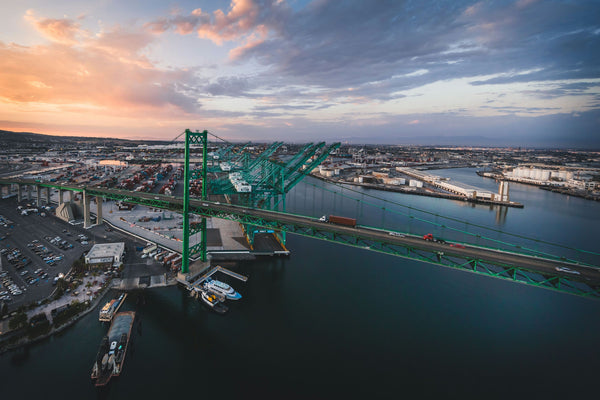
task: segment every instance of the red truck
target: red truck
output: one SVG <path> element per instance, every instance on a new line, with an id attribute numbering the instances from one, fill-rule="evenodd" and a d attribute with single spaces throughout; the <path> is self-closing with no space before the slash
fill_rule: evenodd
<path id="1" fill-rule="evenodd" d="M 353 227 L 357 226 L 356 225 L 356 219 L 352 218 L 345 217 L 332 215 L 327 216 L 324 216 L 319 219 L 322 222 L 334 223 L 335 224 Z"/>
<path id="2" fill-rule="evenodd" d="M 423 239 L 427 241 L 431 241 L 442 244 L 446 244 L 446 241 L 442 239 L 438 238 L 434 238 L 432 234 L 431 233 L 427 233 L 427 234 L 423 236 Z"/>

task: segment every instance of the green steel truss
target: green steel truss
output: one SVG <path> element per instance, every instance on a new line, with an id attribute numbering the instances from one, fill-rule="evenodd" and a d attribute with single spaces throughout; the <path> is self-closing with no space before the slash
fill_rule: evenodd
<path id="1" fill-rule="evenodd" d="M 326 225 L 322 228 L 315 228 L 312 218 L 307 218 L 308 224 L 282 222 L 276 215 L 291 215 L 273 211 L 269 212 L 272 216 L 268 218 L 252 215 L 253 210 L 241 207 L 239 212 L 224 212 L 211 209 L 212 205 L 204 206 L 196 203 L 191 206 L 192 213 L 237 221 L 241 223 L 269 229 L 285 231 L 304 236 L 327 241 L 338 244 L 342 244 L 396 256 L 492 277 L 580 296 L 600 299 L 600 286 L 592 285 L 572 279 L 568 279 L 563 276 L 538 272 L 515 265 L 493 263 L 482 259 L 469 258 L 465 259 L 455 255 L 442 254 L 437 252 L 412 246 L 406 246 L 388 241 L 376 240 L 368 235 L 350 235 L 343 233 L 334 225 Z"/>
<path id="2" fill-rule="evenodd" d="M 208 160 L 209 164 L 208 165 L 208 172 L 213 172 L 218 173 L 222 172 L 220 167 L 221 163 L 227 162 L 235 169 L 237 165 L 241 165 L 242 160 L 244 156 L 244 151 L 251 143 L 247 143 L 242 145 L 229 144 L 215 152 L 212 158 L 210 156 Z"/>
<path id="3" fill-rule="evenodd" d="M 325 148 L 325 142 L 307 144 L 294 156 L 287 163 L 277 163 L 268 158 L 283 144 L 276 141 L 254 160 L 247 159 L 242 163 L 244 167 L 237 170 L 245 181 L 252 186 L 252 191 L 248 193 L 238 193 L 226 175 L 210 181 L 211 194 L 224 194 L 232 196 L 233 202 L 244 206 L 269 210 L 277 210 L 281 208 L 285 213 L 286 208 L 285 199 L 288 192 L 303 178 L 326 159 L 332 151 L 339 147 L 341 143 L 335 143 Z M 255 226 L 243 225 L 251 244 L 254 240 Z M 286 243 L 285 231 L 277 231 L 282 242 Z"/>
<path id="4" fill-rule="evenodd" d="M 454 254 L 442 253 L 428 249 L 396 243 L 389 239 L 376 238 L 363 231 L 357 230 L 352 234 L 347 234 L 347 229 L 330 224 L 318 224 L 313 218 L 275 211 L 260 210 L 241 206 L 225 206 L 206 201 L 192 199 L 186 203 L 185 199 L 170 196 L 92 187 L 83 188 L 52 184 L 42 184 L 29 181 L 0 180 L 0 184 L 16 183 L 37 185 L 65 190 L 84 191 L 91 196 L 99 196 L 109 199 L 137 204 L 182 213 L 187 205 L 188 212 L 205 217 L 220 218 L 268 229 L 279 230 L 316 239 L 355 247 L 468 272 L 588 298 L 600 299 L 600 284 L 587 282 L 576 277 L 570 279 L 559 274 L 543 273 L 517 265 L 492 262 L 479 258 L 469 258 Z M 519 256 L 524 256 L 516 252 L 503 251 L 503 253 Z M 556 262 L 555 259 L 537 257 L 541 260 Z M 292 216 L 295 222 L 289 222 Z"/>

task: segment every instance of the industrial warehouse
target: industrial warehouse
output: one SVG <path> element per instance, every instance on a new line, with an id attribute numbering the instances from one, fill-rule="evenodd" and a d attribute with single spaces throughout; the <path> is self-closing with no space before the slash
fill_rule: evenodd
<path id="1" fill-rule="evenodd" d="M 85 257 L 85 263 L 91 267 L 96 267 L 113 266 L 117 267 L 122 263 L 125 250 L 125 242 L 119 242 L 117 243 L 109 243 L 95 244 L 90 250 Z"/>

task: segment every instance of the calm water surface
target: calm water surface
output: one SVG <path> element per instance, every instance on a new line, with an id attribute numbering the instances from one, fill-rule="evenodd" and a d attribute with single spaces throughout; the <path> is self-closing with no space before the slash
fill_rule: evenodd
<path id="1" fill-rule="evenodd" d="M 97 309 L 62 334 L 27 348 L 0 356 L 0 391 L 2 398 L 115 399 L 182 397 L 251 398 L 456 398 L 576 398 L 596 392 L 597 372 L 600 368 L 600 302 L 531 287 L 288 234 L 288 246 L 293 254 L 287 259 L 270 258 L 237 264 L 233 269 L 250 277 L 246 284 L 221 276 L 244 296 L 239 302 L 229 302 L 230 312 L 224 316 L 212 314 L 177 287 L 134 293 L 127 298 L 126 309 L 137 310 L 142 322 L 139 332 L 137 328 L 122 376 L 101 392 L 95 389 L 88 378 L 99 342 L 107 329 L 97 321 Z M 591 250 L 598 250 L 600 205 L 522 185 L 511 185 L 511 197 L 527 206 L 522 210 L 510 209 L 498 219 L 497 210 L 438 199 L 386 193 L 381 197 L 454 217 Z M 298 185 L 288 197 L 288 210 L 318 216 L 328 213 L 357 216 L 360 223 L 375 225 L 383 220 L 386 227 L 418 233 L 429 227 L 405 217 L 363 206 L 338 194 L 322 194 L 310 184 L 322 185 L 312 178 Z M 495 182 L 477 177 L 471 169 L 435 171 L 457 180 L 484 188 L 495 189 Z M 452 235 L 443 228 L 437 234 Z"/>

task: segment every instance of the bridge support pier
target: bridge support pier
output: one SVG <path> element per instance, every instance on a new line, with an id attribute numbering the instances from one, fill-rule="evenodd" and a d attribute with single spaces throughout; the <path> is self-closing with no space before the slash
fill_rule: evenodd
<path id="1" fill-rule="evenodd" d="M 17 187 L 18 187 L 17 194 L 17 199 L 19 203 L 22 201 L 23 195 L 23 190 L 22 185 L 18 184 Z"/>
<path id="2" fill-rule="evenodd" d="M 84 222 L 84 229 L 91 227 L 90 208 L 90 197 L 84 189 L 83 194 L 83 202 Z"/>
<path id="3" fill-rule="evenodd" d="M 27 185 L 27 198 L 29 201 L 32 200 L 32 187 L 31 185 Z"/>
<path id="4" fill-rule="evenodd" d="M 52 188 L 48 187 L 46 189 L 46 205 L 49 206 L 51 201 L 51 189 Z"/>
<path id="5" fill-rule="evenodd" d="M 41 190 L 42 190 L 41 186 L 37 185 L 36 186 L 36 203 L 37 207 L 41 207 Z"/>
<path id="6" fill-rule="evenodd" d="M 58 200 L 58 204 L 61 205 L 62 205 L 64 201 L 63 197 L 64 191 L 61 189 L 59 189 Z"/>
<path id="7" fill-rule="evenodd" d="M 102 216 L 103 210 L 102 211 L 103 205 L 103 197 L 97 196 L 96 197 L 97 208 L 96 217 L 96 224 L 99 225 L 103 222 L 103 214 Z"/>

